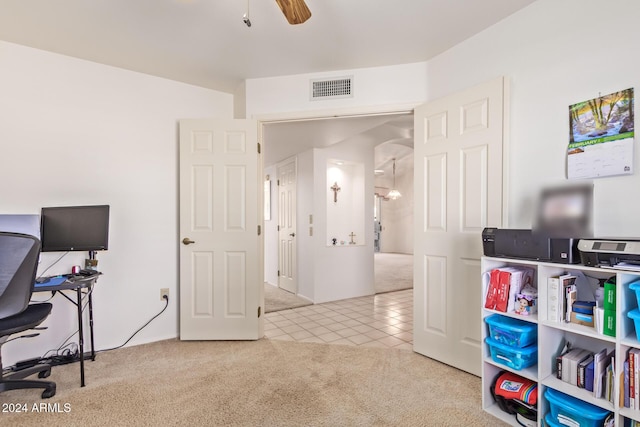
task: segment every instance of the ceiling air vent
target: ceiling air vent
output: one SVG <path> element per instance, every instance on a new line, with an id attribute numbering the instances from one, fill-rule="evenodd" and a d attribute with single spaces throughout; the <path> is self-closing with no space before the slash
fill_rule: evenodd
<path id="1" fill-rule="evenodd" d="M 320 79 L 311 80 L 311 100 L 353 97 L 353 92 L 352 77 L 343 77 L 341 78 L 320 80 Z"/>

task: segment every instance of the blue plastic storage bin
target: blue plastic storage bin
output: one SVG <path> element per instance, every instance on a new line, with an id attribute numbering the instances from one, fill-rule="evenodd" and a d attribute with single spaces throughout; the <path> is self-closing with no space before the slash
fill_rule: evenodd
<path id="1" fill-rule="evenodd" d="M 640 340 L 640 309 L 637 309 L 637 308 L 632 310 L 627 313 L 627 316 L 634 321 L 634 325 L 636 334 L 636 339 Z"/>
<path id="2" fill-rule="evenodd" d="M 537 325 L 533 323 L 497 314 L 484 318 L 489 328 L 489 336 L 494 340 L 500 343 L 513 347 L 525 347 L 537 342 Z"/>
<path id="3" fill-rule="evenodd" d="M 640 281 L 634 281 L 629 284 L 629 288 L 633 291 L 636 293 L 637 306 L 640 307 Z"/>
<path id="4" fill-rule="evenodd" d="M 530 346 L 521 348 L 508 346 L 495 340 L 488 336 L 485 341 L 489 346 L 492 359 L 496 362 L 507 366 L 513 369 L 518 370 L 537 364 L 537 345 Z"/>
<path id="5" fill-rule="evenodd" d="M 549 404 L 551 413 L 551 421 L 561 425 L 572 425 L 572 423 L 576 423 L 582 427 L 602 427 L 606 418 L 610 413 L 610 411 L 588 403 L 576 398 L 549 388 L 544 391 L 544 395 Z"/>
<path id="6" fill-rule="evenodd" d="M 547 427 L 562 427 L 562 425 L 558 423 L 558 421 L 554 419 L 551 413 L 547 413 L 547 414 L 544 419 L 544 423 L 543 425 Z"/>

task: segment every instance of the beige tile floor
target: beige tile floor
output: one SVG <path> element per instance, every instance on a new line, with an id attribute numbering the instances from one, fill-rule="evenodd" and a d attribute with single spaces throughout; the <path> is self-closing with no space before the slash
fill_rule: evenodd
<path id="1" fill-rule="evenodd" d="M 265 314 L 265 338 L 276 340 L 286 340 L 369 347 L 394 348 L 408 350 L 412 350 L 413 310 L 413 290 L 410 289 L 399 291 L 308 306 L 269 313 Z"/>

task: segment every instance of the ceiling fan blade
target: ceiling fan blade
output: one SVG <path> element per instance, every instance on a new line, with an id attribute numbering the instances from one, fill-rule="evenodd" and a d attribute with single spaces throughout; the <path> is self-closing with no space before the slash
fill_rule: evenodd
<path id="1" fill-rule="evenodd" d="M 304 0 L 276 0 L 276 1 L 286 18 L 289 23 L 293 25 L 304 23 L 306 21 L 311 17 L 311 13 Z"/>

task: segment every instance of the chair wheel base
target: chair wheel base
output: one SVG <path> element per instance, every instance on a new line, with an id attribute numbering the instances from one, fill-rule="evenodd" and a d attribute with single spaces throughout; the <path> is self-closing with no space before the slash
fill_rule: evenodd
<path id="1" fill-rule="evenodd" d="M 50 398 L 54 396 L 56 392 L 56 387 L 54 386 L 52 387 L 48 387 L 43 391 L 42 396 L 43 399 Z"/>

